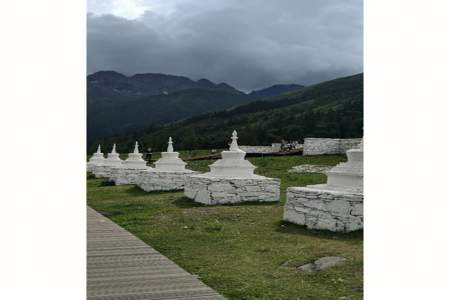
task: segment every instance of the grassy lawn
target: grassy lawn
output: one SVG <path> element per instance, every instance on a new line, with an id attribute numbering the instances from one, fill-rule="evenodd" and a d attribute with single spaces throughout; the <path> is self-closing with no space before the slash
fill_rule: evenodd
<path id="1" fill-rule="evenodd" d="M 322 183 L 326 181 L 326 176 L 321 174 L 299 174 L 286 172 L 292 166 L 302 164 L 335 164 L 346 159 L 344 156 L 318 156 L 312 157 L 288 156 L 268 158 L 249 158 L 251 162 L 258 166 L 256 173 L 267 176 L 282 178 L 281 202 L 274 204 L 250 204 L 215 206 L 209 207 L 198 204 L 184 197 L 182 192 L 147 193 L 134 186 L 111 186 L 98 179 L 88 179 L 88 204 L 134 234 L 191 273 L 198 275 L 202 281 L 230 299 L 362 299 L 363 289 L 363 243 L 362 232 L 343 234 L 311 230 L 281 221 L 286 187 Z M 295 267 L 324 256 L 341 256 L 347 258 L 346 264 L 312 274 L 302 273 Z M 195 170 L 208 171 L 207 165 L 213 161 L 191 161 L 187 167 Z"/>

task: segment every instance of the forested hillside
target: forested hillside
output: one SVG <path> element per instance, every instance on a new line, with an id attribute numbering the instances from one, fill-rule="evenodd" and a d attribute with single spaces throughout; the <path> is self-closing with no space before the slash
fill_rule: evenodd
<path id="1" fill-rule="evenodd" d="M 306 137 L 338 137 L 343 138 L 358 137 L 362 136 L 363 118 L 363 74 L 359 74 L 328 81 L 306 87 L 298 91 L 277 96 L 265 101 L 256 101 L 224 111 L 197 116 L 183 121 L 137 131 L 104 139 L 99 139 L 90 145 L 89 151 L 93 151 L 96 144 L 100 142 L 104 145 L 110 145 L 116 141 L 119 151 L 125 152 L 130 150 L 134 141 L 138 140 L 144 148 L 151 147 L 157 151 L 165 148 L 169 136 L 173 137 L 176 149 L 215 148 L 221 148 L 226 147 L 233 128 L 238 131 L 240 144 L 255 145 L 260 145 L 287 140 L 301 140 Z"/>
<path id="2" fill-rule="evenodd" d="M 299 90 L 304 87 L 303 85 L 293 84 L 278 84 L 259 90 L 253 91 L 249 93 L 250 96 L 259 97 L 271 97 L 289 92 Z"/>
<path id="3" fill-rule="evenodd" d="M 119 134 L 126 134 L 133 130 L 139 130 L 151 126 L 182 120 L 197 115 L 226 109 L 249 102 L 256 99 L 264 99 L 274 95 L 279 95 L 285 92 L 300 89 L 303 85 L 291 84 L 278 84 L 261 90 L 246 94 L 225 83 L 216 84 L 206 79 L 195 80 L 182 76 L 152 73 L 137 74 L 129 77 L 114 71 L 100 71 L 87 76 L 87 114 L 88 144 L 97 139 Z"/>
<path id="4" fill-rule="evenodd" d="M 127 132 L 134 129 L 139 129 L 154 124 L 160 124 L 179 120 L 203 113 L 222 110 L 248 101 L 251 97 L 225 83 L 216 84 L 206 79 L 195 81 L 183 76 L 150 73 L 138 74 L 129 77 L 114 71 L 101 71 L 87 76 L 87 110 L 88 144 L 94 139 Z"/>

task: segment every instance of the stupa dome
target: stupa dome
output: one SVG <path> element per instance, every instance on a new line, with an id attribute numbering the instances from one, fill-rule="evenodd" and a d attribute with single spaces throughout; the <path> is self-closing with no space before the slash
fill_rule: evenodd
<path id="1" fill-rule="evenodd" d="M 173 147 L 173 142 L 171 137 L 169 137 L 167 152 L 162 152 L 161 154 L 161 158 L 157 161 L 155 163 L 155 171 L 186 171 L 185 167 L 186 163 L 182 161 L 179 157 L 179 153 L 178 152 L 174 152 Z"/>

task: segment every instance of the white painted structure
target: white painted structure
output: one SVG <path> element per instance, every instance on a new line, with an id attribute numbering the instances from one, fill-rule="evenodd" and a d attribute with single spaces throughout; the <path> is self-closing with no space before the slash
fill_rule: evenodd
<path id="1" fill-rule="evenodd" d="M 185 169 L 186 163 L 179 158 L 179 153 L 173 151 L 173 142 L 171 137 L 169 137 L 167 152 L 162 152 L 159 160 L 155 162 L 155 168 L 141 171 L 137 183 L 138 186 L 145 191 L 164 191 L 179 190 L 183 189 L 185 185 L 186 177 L 195 173 L 194 171 Z"/>
<path id="2" fill-rule="evenodd" d="M 348 161 L 340 164 L 333 168 L 327 173 L 328 179 L 326 185 L 320 186 L 323 188 L 335 190 L 344 190 L 363 193 L 363 141 L 362 139 L 360 145 L 358 149 L 351 149 L 346 152 Z"/>
<path id="3" fill-rule="evenodd" d="M 270 146 L 258 146 L 244 145 L 246 146 L 240 145 L 239 148 L 244 151 L 248 154 L 259 154 L 270 153 L 279 152 L 281 149 L 281 143 L 272 143 L 272 145 Z"/>
<path id="4" fill-rule="evenodd" d="M 87 164 L 87 170 L 88 172 L 92 172 L 94 167 L 97 166 L 104 164 L 105 158 L 102 152 L 101 153 L 101 148 L 100 144 L 99 144 L 96 152 L 92 155 Z"/>
<path id="5" fill-rule="evenodd" d="M 129 169 L 142 169 L 146 168 L 146 162 L 142 157 L 142 153 L 139 152 L 139 146 L 137 141 L 136 140 L 134 150 L 133 152 L 128 154 L 128 158 L 123 162 L 123 167 Z"/>
<path id="6" fill-rule="evenodd" d="M 230 146 L 229 151 L 223 151 L 221 154 L 222 159 L 215 161 L 210 167 L 210 173 L 206 173 L 211 177 L 228 177 L 247 178 L 251 178 L 257 176 L 253 172 L 257 168 L 245 159 L 246 152 L 240 149 L 239 149 L 237 141 L 237 132 L 233 131 L 231 139 L 233 140 Z"/>
<path id="7" fill-rule="evenodd" d="M 346 139 L 324 138 L 305 138 L 303 146 L 303 155 L 312 155 L 335 154 L 345 154 L 347 150 L 357 148 L 361 141 L 362 140 L 358 138 Z"/>
<path id="8" fill-rule="evenodd" d="M 148 192 L 153 191 L 172 191 L 181 190 L 185 187 L 186 179 L 188 175 L 196 174 L 196 172 L 190 170 L 178 171 L 158 171 L 154 170 L 145 170 L 141 171 L 137 179 L 136 184 L 143 190 Z"/>
<path id="9" fill-rule="evenodd" d="M 109 179 L 117 185 L 128 184 L 135 184 L 139 181 L 140 175 L 142 171 L 152 169 L 146 165 L 146 161 L 142 157 L 142 153 L 139 152 L 139 146 L 137 141 L 136 141 L 133 153 L 129 153 L 128 158 L 123 162 L 121 166 L 116 166 L 111 168 Z"/>
<path id="10" fill-rule="evenodd" d="M 112 176 L 112 169 L 116 167 L 121 168 L 122 166 L 122 161 L 119 156 L 119 155 L 116 151 L 116 144 L 114 144 L 111 152 L 109 153 L 108 153 L 107 157 L 103 162 L 101 165 L 98 165 L 93 168 L 92 171 L 96 177 L 101 178 L 108 178 Z"/>
<path id="11" fill-rule="evenodd" d="M 293 173 L 326 173 L 331 170 L 334 166 L 324 165 L 317 165 L 307 164 L 303 164 L 301 165 L 295 166 L 291 168 L 288 172 Z"/>
<path id="12" fill-rule="evenodd" d="M 232 142 L 228 151 L 223 151 L 221 155 L 223 157 L 210 165 L 210 172 L 203 174 L 188 176 L 184 190 L 185 196 L 197 202 L 209 205 L 228 203 L 234 203 L 250 201 L 279 201 L 279 194 L 280 180 L 257 175 L 254 174 L 255 166 L 245 159 L 246 152 L 240 149 L 237 142 L 237 132 L 234 131 L 231 138 Z"/>
<path id="13" fill-rule="evenodd" d="M 186 163 L 179 158 L 179 153 L 173 151 L 173 142 L 171 137 L 169 137 L 167 152 L 162 152 L 161 154 L 161 158 L 157 161 L 155 163 L 155 171 L 184 171 Z"/>
<path id="14" fill-rule="evenodd" d="M 120 154 L 116 152 L 116 144 L 114 144 L 111 152 L 109 153 L 108 154 L 106 160 L 105 159 L 105 164 L 112 167 L 115 166 L 121 166 L 123 162 L 120 158 L 119 155 Z"/>
<path id="15" fill-rule="evenodd" d="M 328 178 L 326 184 L 311 185 L 306 187 L 291 187 L 287 189 L 287 200 L 285 206 L 283 219 L 296 224 L 305 225 L 309 228 L 348 232 L 363 228 L 363 141 L 361 140 L 360 146 L 356 149 L 351 149 L 347 151 L 348 162 L 338 164 L 327 173 Z"/>

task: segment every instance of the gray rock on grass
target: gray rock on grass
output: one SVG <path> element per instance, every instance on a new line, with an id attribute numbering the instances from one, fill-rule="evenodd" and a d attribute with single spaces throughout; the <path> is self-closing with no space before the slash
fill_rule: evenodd
<path id="1" fill-rule="evenodd" d="M 329 257 L 323 257 L 311 263 L 306 264 L 299 267 L 298 269 L 305 272 L 314 272 L 326 269 L 335 266 L 343 264 L 346 260 L 346 259 L 342 257 L 337 257 L 331 256 Z"/>

